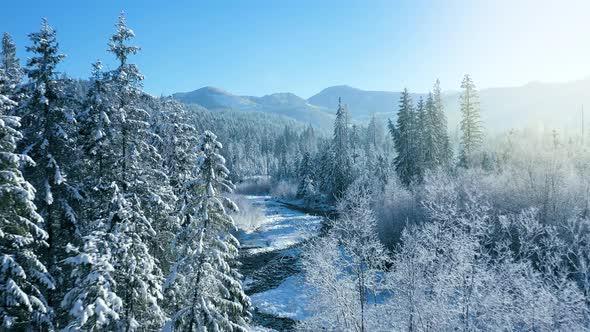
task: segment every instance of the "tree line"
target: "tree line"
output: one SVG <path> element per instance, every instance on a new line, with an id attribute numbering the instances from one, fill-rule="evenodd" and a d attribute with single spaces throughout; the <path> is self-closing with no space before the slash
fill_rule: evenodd
<path id="1" fill-rule="evenodd" d="M 238 266 L 238 243 L 232 232 L 236 229 L 230 214 L 238 208 L 226 195 L 234 189 L 223 153 L 224 148 L 213 132 L 197 127 L 208 126 L 203 122 L 196 123 L 189 109 L 168 98 L 153 98 L 142 91 L 143 76 L 131 58 L 141 50 L 130 43 L 134 36 L 122 13 L 108 44 L 108 51 L 118 61 L 115 70 L 105 71 L 100 61 L 92 64 L 92 76 L 85 82 L 76 82 L 59 74 L 58 69 L 65 56 L 60 53 L 55 30 L 44 19 L 39 31 L 30 34 L 29 57 L 25 68 L 21 68 L 11 36 L 3 34 L 0 73 L 0 256 L 0 325 L 3 330 L 65 331 L 92 330 L 126 331 L 163 329 L 168 330 L 247 331 L 250 317 L 250 301 L 243 291 Z"/>

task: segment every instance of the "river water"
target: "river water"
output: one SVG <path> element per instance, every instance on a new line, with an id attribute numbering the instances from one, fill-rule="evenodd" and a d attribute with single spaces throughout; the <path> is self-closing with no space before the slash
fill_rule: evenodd
<path id="1" fill-rule="evenodd" d="M 244 196 L 247 200 L 262 211 L 265 215 L 259 222 L 256 228 L 249 230 L 240 230 L 238 235 L 241 245 L 241 271 L 244 276 L 244 288 L 251 299 L 254 310 L 253 325 L 267 328 L 271 331 L 288 331 L 292 330 L 297 321 L 303 319 L 307 316 L 306 307 L 308 296 L 303 283 L 303 277 L 299 262 L 302 244 L 312 237 L 318 235 L 322 226 L 323 217 L 308 213 L 282 203 L 268 196 Z"/>

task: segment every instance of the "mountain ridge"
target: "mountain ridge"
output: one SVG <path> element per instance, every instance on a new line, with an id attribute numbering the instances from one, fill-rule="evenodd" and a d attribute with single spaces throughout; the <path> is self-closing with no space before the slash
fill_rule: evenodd
<path id="1" fill-rule="evenodd" d="M 246 111 L 258 111 L 283 115 L 305 123 L 310 123 L 319 127 L 331 128 L 338 103 L 338 97 L 348 107 L 352 121 L 364 122 L 374 115 L 384 119 L 395 119 L 401 92 L 364 90 L 345 85 L 337 85 L 326 88 L 306 99 L 289 92 L 274 93 L 259 97 L 253 96 L 238 96 L 219 88 L 209 86 L 189 92 L 172 94 L 174 98 L 182 102 L 198 104 L 211 110 L 222 109 L 232 109 Z M 479 91 L 482 121 L 489 130 L 495 131 L 526 127 L 562 129 L 576 127 L 582 105 L 590 105 L 590 77 L 567 82 L 543 82 L 535 81 L 519 86 L 486 88 Z M 456 129 L 460 118 L 460 91 L 443 91 L 443 100 L 449 121 L 449 130 Z M 410 93 L 415 103 L 418 98 L 427 96 L 427 93 Z"/>

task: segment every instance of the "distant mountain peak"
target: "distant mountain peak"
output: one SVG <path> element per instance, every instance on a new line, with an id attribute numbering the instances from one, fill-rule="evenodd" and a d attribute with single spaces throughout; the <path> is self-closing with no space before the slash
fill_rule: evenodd
<path id="1" fill-rule="evenodd" d="M 377 114 L 394 113 L 397 109 L 398 104 L 401 92 L 381 91 L 373 91 L 363 90 L 346 85 L 338 85 L 326 88 L 317 94 L 307 99 L 308 103 L 315 105 L 332 109 L 336 108 L 338 104 L 338 99 L 341 98 L 342 102 L 347 105 L 352 118 L 357 119 L 366 119 L 373 114 Z M 411 94 L 415 97 L 423 96 L 425 94 Z"/>
<path id="2" fill-rule="evenodd" d="M 309 104 L 306 100 L 290 92 L 274 93 L 260 97 L 248 96 L 239 96 L 215 87 L 207 86 L 190 92 L 172 94 L 174 98 L 182 102 L 190 104 L 197 104 L 211 110 L 230 109 L 244 111 L 254 111 L 278 114 L 294 119 L 306 124 L 311 123 L 317 126 L 326 128 L 332 125 L 334 115 L 327 109 Z"/>

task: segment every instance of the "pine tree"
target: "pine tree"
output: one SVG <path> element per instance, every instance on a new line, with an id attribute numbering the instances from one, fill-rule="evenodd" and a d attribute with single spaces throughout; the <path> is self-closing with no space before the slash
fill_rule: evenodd
<path id="1" fill-rule="evenodd" d="M 415 147 L 416 145 L 416 115 L 408 89 L 404 89 L 400 97 L 399 108 L 397 115 L 397 123 L 395 127 L 390 126 L 390 130 L 394 128 L 393 133 L 394 145 L 397 152 L 394 162 L 396 171 L 402 183 L 408 185 L 415 179 L 417 158 Z"/>
<path id="2" fill-rule="evenodd" d="M 23 73 L 18 59 L 16 55 L 16 46 L 10 34 L 5 32 L 2 39 L 2 54 L 0 66 L 0 70 L 4 70 L 4 86 L 0 92 L 16 102 L 19 102 L 24 97 L 18 88 L 22 83 L 22 79 Z M 17 108 L 13 108 L 10 113 L 15 113 Z"/>
<path id="3" fill-rule="evenodd" d="M 168 183 L 161 182 L 153 184 L 159 185 L 158 192 L 163 193 L 162 198 L 170 204 L 171 210 L 154 216 L 154 228 L 158 234 L 158 241 L 159 245 L 154 247 L 153 254 L 159 260 L 162 270 L 167 274 L 176 259 L 170 244 L 181 229 L 180 220 L 180 212 L 186 203 L 182 198 L 185 182 L 194 178 L 194 165 L 196 161 L 196 153 L 195 149 L 198 139 L 196 128 L 190 122 L 189 115 L 184 107 L 178 102 L 170 98 L 158 98 L 155 103 L 151 118 L 151 142 L 161 156 L 162 170 L 166 175 Z M 152 167 L 159 167 L 155 163 Z"/>
<path id="4" fill-rule="evenodd" d="M 119 155 L 113 167 L 116 171 L 114 177 L 115 187 L 108 213 L 117 215 L 112 231 L 117 240 L 113 256 L 113 264 L 116 270 L 117 293 L 123 301 L 123 310 L 120 323 L 121 328 L 134 330 L 156 328 L 163 324 L 165 316 L 159 302 L 162 298 L 161 290 L 162 272 L 156 263 L 155 253 L 163 253 L 167 244 L 159 242 L 155 230 L 169 221 L 175 198 L 169 185 L 169 180 L 162 168 L 162 159 L 152 141 L 160 139 L 151 130 L 149 113 L 140 106 L 142 76 L 137 66 L 128 62 L 128 57 L 139 52 L 139 47 L 127 45 L 128 41 L 134 37 L 134 32 L 127 27 L 124 13 L 120 14 L 116 25 L 117 30 L 110 40 L 109 51 L 117 57 L 119 65 L 110 75 L 112 105 L 116 110 L 111 119 L 112 124 L 116 129 L 116 138 L 111 148 Z"/>
<path id="5" fill-rule="evenodd" d="M 348 111 L 339 98 L 339 103 L 335 119 L 332 149 L 334 154 L 332 180 L 333 181 L 332 190 L 333 197 L 337 198 L 344 194 L 351 178 L 351 168 L 349 136 L 348 119 Z"/>
<path id="6" fill-rule="evenodd" d="M 175 284 L 186 295 L 178 297 L 180 307 L 164 330 L 195 331 L 247 331 L 249 316 L 249 300 L 243 291 L 237 264 L 239 242 L 230 232 L 236 228 L 228 211 L 237 211 L 237 206 L 230 199 L 223 195 L 222 191 L 232 192 L 234 186 L 228 179 L 228 171 L 225 165 L 225 160 L 219 153 L 222 147 L 213 133 L 206 131 L 201 137 L 199 148 L 200 153 L 197 165 L 199 178 L 186 183 L 186 205 L 183 210 L 183 228 L 174 243 L 178 252 L 178 260 L 166 283 L 169 288 Z"/>
<path id="7" fill-rule="evenodd" d="M 74 255 L 64 261 L 73 267 L 74 286 L 66 294 L 61 304 L 63 308 L 68 310 L 68 324 L 64 330 L 69 331 L 92 330 L 116 330 L 123 310 L 123 303 L 117 292 L 117 284 L 115 280 L 115 268 L 112 264 L 113 258 L 113 246 L 119 239 L 109 232 L 104 223 L 98 223 L 94 226 L 95 230 L 82 238 L 84 243 L 81 250 L 71 246 L 67 249 Z"/>
<path id="8" fill-rule="evenodd" d="M 113 148 L 115 137 L 115 129 L 111 121 L 114 111 L 110 100 L 112 89 L 108 78 L 102 71 L 102 63 L 98 61 L 92 65 L 92 75 L 90 79 L 90 84 L 84 104 L 84 108 L 79 116 L 80 130 L 79 144 L 86 158 L 86 167 L 87 180 L 89 187 L 93 188 L 97 186 L 99 182 L 108 184 L 115 179 L 113 165 L 117 159 L 117 155 Z"/>
<path id="9" fill-rule="evenodd" d="M 424 109 L 424 118 L 422 126 L 421 125 L 422 135 L 421 141 L 422 147 L 423 165 L 424 169 L 433 169 L 439 166 L 443 165 L 442 155 L 440 150 L 444 148 L 439 140 L 440 136 L 438 131 L 439 123 L 438 124 L 439 119 L 437 115 L 432 92 L 428 96 Z"/>
<path id="10" fill-rule="evenodd" d="M 444 166 L 448 165 L 452 159 L 453 153 L 448 133 L 447 120 L 444 109 L 444 105 L 442 99 L 442 94 L 440 86 L 440 81 L 437 79 L 433 88 L 433 101 L 436 121 L 434 121 L 436 136 L 435 134 L 437 145 L 437 160 L 439 165 Z"/>
<path id="11" fill-rule="evenodd" d="M 26 71 L 29 79 L 27 90 L 28 99 L 23 111 L 23 129 L 24 139 L 21 144 L 26 154 L 35 161 L 36 167 L 27 167 L 25 174 L 36 189 L 36 205 L 45 222 L 49 247 L 44 256 L 44 262 L 50 269 L 51 274 L 56 278 L 58 292 L 48 296 L 50 305 L 56 308 L 66 276 L 63 270 L 63 260 L 66 256 L 66 244 L 75 240 L 75 235 L 79 233 L 78 218 L 73 206 L 74 202 L 81 199 L 76 185 L 68 181 L 66 174 L 68 165 L 72 165 L 76 157 L 71 135 L 74 118 L 73 111 L 66 106 L 63 89 L 63 81 L 57 77 L 56 67 L 65 56 L 58 53 L 58 45 L 55 32 L 44 18 L 40 31 L 29 35 L 32 45 L 26 49 L 34 55 L 28 59 Z"/>
<path id="12" fill-rule="evenodd" d="M 174 188 L 175 194 L 180 194 L 184 183 L 191 178 L 196 155 L 194 150 L 197 142 L 198 137 L 196 128 L 191 124 L 186 109 L 178 102 L 170 98 L 160 98 L 157 110 L 157 116 L 153 117 L 152 129 L 154 127 L 154 133 L 161 139 L 158 145 L 154 144 L 162 156 L 163 163 L 170 180 L 170 184 Z"/>
<path id="13" fill-rule="evenodd" d="M 93 66 L 92 75 L 83 110 L 78 116 L 81 127 L 78 142 L 81 151 L 83 182 L 85 197 L 83 215 L 81 244 L 80 249 L 71 245 L 67 248 L 70 257 L 64 260 L 72 269 L 73 286 L 65 295 L 61 305 L 69 317 L 66 329 L 71 331 L 104 329 L 116 330 L 122 314 L 122 300 L 118 294 L 117 284 L 115 280 L 114 255 L 117 250 L 118 237 L 112 232 L 118 217 L 116 211 L 110 211 L 112 197 L 116 187 L 112 182 L 115 178 L 113 166 L 117 156 L 113 149 L 114 131 L 111 125 L 112 109 L 109 98 L 111 92 L 107 78 L 101 70 L 103 65 L 97 61 Z"/>
<path id="14" fill-rule="evenodd" d="M 428 147 L 426 140 L 428 133 L 428 122 L 427 111 L 422 97 L 420 97 L 416 107 L 415 119 L 415 123 L 413 131 L 413 143 L 412 148 L 416 157 L 415 159 L 414 166 L 415 180 L 421 184 L 423 177 L 425 170 L 428 165 L 429 161 L 426 154 Z"/>
<path id="15" fill-rule="evenodd" d="M 145 217 L 140 200 L 135 194 L 126 194 L 119 190 L 118 186 L 114 185 L 110 209 L 114 248 L 113 256 L 114 278 L 117 286 L 116 293 L 122 300 L 122 309 L 120 319 L 117 323 L 117 330 L 122 331 L 146 330 L 161 328 L 167 317 L 159 305 L 163 298 L 161 291 L 162 279 L 162 273 L 158 266 L 158 262 L 152 255 L 147 244 L 146 237 L 156 238 L 156 234 L 149 219 Z"/>
<path id="16" fill-rule="evenodd" d="M 24 178 L 19 168 L 25 163 L 35 164 L 28 156 L 16 153 L 17 143 L 22 137 L 19 131 L 20 121 L 18 117 L 7 115 L 18 105 L 3 92 L 11 93 L 13 86 L 9 77 L 5 73 L 4 69 L 0 67 L 0 295 L 0 330 L 20 331 L 49 329 L 52 325 L 52 311 L 44 296 L 45 291 L 55 288 L 53 279 L 39 257 L 39 253 L 47 247 L 48 233 L 42 228 L 43 219 L 36 211 L 36 207 L 33 202 L 35 190 Z"/>
<path id="17" fill-rule="evenodd" d="M 315 189 L 313 177 L 313 173 L 311 156 L 309 152 L 304 152 L 303 156 L 299 165 L 298 176 L 301 179 L 298 187 L 297 194 L 298 198 L 308 199 L 312 198 L 315 194 Z"/>
<path id="18" fill-rule="evenodd" d="M 382 130 L 382 126 L 375 114 L 373 114 L 367 128 L 367 143 L 372 146 L 376 150 L 382 143 L 382 137 L 383 135 Z"/>
<path id="19" fill-rule="evenodd" d="M 481 125 L 478 95 L 474 84 L 469 75 L 466 74 L 462 82 L 461 87 L 463 91 L 461 95 L 461 108 L 462 118 L 460 126 L 462 134 L 461 139 L 461 164 L 465 166 L 469 166 L 474 155 L 481 145 L 483 140 L 483 131 Z"/>
<path id="20" fill-rule="evenodd" d="M 120 158 L 117 165 L 120 169 L 117 181 L 127 190 L 131 184 L 130 176 L 137 172 L 139 164 L 139 153 L 138 149 L 141 145 L 141 139 L 148 128 L 147 113 L 136 104 L 141 92 L 141 84 L 143 77 L 136 65 L 128 63 L 128 57 L 140 51 L 139 47 L 125 44 L 136 35 L 126 25 L 125 13 L 121 13 L 115 26 L 117 30 L 110 40 L 109 45 L 109 51 L 114 54 L 120 65 L 110 74 L 114 91 L 116 92 L 114 103 L 117 110 L 116 117 L 119 133 L 119 139 L 117 143 L 117 148 Z"/>

